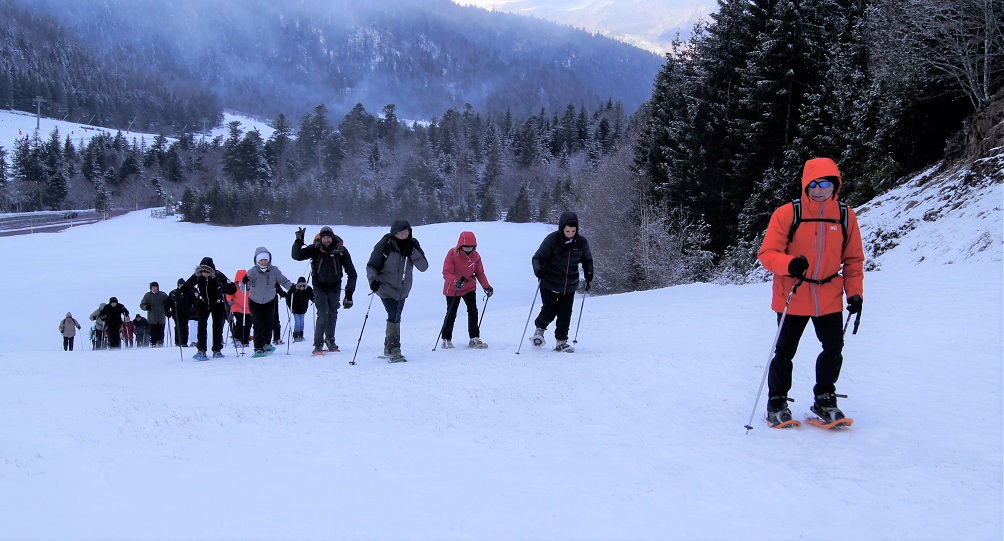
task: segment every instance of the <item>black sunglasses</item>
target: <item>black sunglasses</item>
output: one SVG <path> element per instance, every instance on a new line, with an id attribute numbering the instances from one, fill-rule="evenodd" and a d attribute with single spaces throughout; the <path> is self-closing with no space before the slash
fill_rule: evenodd
<path id="1" fill-rule="evenodd" d="M 825 189 L 833 186 L 833 182 L 828 180 L 821 180 L 817 181 L 812 181 L 808 184 L 808 188 L 817 188 L 817 187 Z"/>

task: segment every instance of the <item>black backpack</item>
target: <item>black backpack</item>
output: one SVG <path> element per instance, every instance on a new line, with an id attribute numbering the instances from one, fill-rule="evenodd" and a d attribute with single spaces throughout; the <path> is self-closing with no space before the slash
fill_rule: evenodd
<path id="1" fill-rule="evenodd" d="M 844 241 L 843 244 L 845 248 L 848 240 L 848 214 L 849 216 L 848 205 L 844 202 L 839 200 L 840 219 L 810 218 L 801 218 L 801 201 L 797 199 L 791 202 L 794 208 L 793 220 L 788 235 L 788 244 L 792 242 L 795 233 L 801 222 L 820 222 L 837 223 L 841 224 Z"/>

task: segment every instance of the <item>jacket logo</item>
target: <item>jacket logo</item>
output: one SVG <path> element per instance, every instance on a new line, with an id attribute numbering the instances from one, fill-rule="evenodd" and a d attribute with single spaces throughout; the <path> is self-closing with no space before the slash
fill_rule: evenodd
<path id="1" fill-rule="evenodd" d="M 829 227 L 830 231 L 836 231 L 838 230 L 838 226 L 836 225 L 830 225 Z"/>

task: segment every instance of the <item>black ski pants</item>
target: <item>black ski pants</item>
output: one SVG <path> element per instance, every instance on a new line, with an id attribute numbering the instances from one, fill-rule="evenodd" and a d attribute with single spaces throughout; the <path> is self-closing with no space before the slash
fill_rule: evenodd
<path id="1" fill-rule="evenodd" d="M 152 346 L 161 347 L 164 345 L 165 333 L 165 323 L 150 323 L 150 341 Z"/>
<path id="2" fill-rule="evenodd" d="M 63 351 L 73 351 L 74 337 L 67 337 L 63 336 Z"/>
<path id="3" fill-rule="evenodd" d="M 263 349 L 265 345 L 269 344 L 272 337 L 274 322 L 277 317 L 276 306 L 277 301 L 274 298 L 272 301 L 262 304 L 249 300 L 248 305 L 250 310 L 254 328 L 253 337 L 255 350 L 259 350 Z"/>
<path id="4" fill-rule="evenodd" d="M 174 333 L 176 345 L 185 346 L 186 348 L 189 344 L 189 333 L 188 318 L 179 316 L 175 313 L 175 333 Z"/>
<path id="5" fill-rule="evenodd" d="M 768 380 L 769 396 L 787 396 L 792 384 L 793 360 L 801 337 L 808 322 L 812 320 L 817 338 L 822 345 L 822 350 L 816 360 L 816 383 L 814 387 L 814 395 L 835 392 L 835 384 L 839 376 L 842 364 L 843 331 L 842 326 L 842 313 L 838 312 L 817 317 L 807 316 L 786 315 L 780 330 L 774 356 L 770 364 Z M 776 316 L 780 324 L 781 313 Z"/>
<path id="6" fill-rule="evenodd" d="M 548 290 L 540 286 L 540 292 L 542 307 L 534 322 L 537 328 L 544 329 L 556 318 L 556 325 L 554 335 L 557 341 L 567 340 L 574 302 L 574 290 L 564 294 Z"/>
<path id="7" fill-rule="evenodd" d="M 459 309 L 460 299 L 463 299 L 467 310 L 467 321 L 468 334 L 470 338 L 480 337 L 478 322 L 478 311 L 476 295 L 476 290 L 473 290 L 462 296 L 446 296 L 447 311 L 442 330 L 442 338 L 445 340 L 452 340 L 455 322 Z"/>
<path id="8" fill-rule="evenodd" d="M 250 340 L 252 323 L 250 314 L 246 314 L 242 312 L 232 312 L 234 319 L 234 327 L 233 332 L 237 341 L 241 344 L 249 344 Z"/>
<path id="9" fill-rule="evenodd" d="M 223 347 L 223 331 L 224 325 L 227 320 L 227 305 L 222 301 L 215 301 L 209 307 L 204 306 L 200 307 L 197 328 L 197 349 L 203 352 L 207 351 L 208 320 L 212 315 L 212 349 L 213 353 L 222 351 Z"/>

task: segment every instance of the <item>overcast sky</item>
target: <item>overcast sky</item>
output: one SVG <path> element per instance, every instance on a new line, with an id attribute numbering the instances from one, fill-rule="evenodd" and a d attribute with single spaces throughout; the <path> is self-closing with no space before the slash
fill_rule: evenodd
<path id="1" fill-rule="evenodd" d="M 457 4 L 478 6 L 487 9 L 530 15 L 609 36 L 661 54 L 667 51 L 670 43 L 679 31 L 685 38 L 689 34 L 694 22 L 699 18 L 705 18 L 717 9 L 717 2 L 713 0 L 454 0 Z"/>

